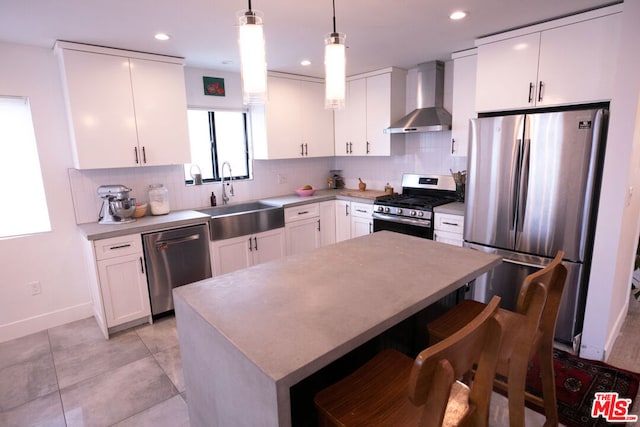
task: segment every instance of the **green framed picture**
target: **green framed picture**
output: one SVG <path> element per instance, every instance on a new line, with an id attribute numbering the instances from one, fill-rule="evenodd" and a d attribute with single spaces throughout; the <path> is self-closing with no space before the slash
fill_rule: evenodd
<path id="1" fill-rule="evenodd" d="M 225 96 L 225 91 L 224 80 L 223 78 L 203 76 L 203 80 L 204 94 L 212 96 Z"/>

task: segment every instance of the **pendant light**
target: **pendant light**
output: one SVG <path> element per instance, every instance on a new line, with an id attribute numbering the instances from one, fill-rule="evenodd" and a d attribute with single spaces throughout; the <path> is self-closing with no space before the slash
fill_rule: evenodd
<path id="1" fill-rule="evenodd" d="M 239 33 L 239 38 L 238 40 L 240 52 L 242 85 L 243 89 L 243 98 L 244 104 L 264 104 L 266 99 L 267 83 L 267 69 L 262 15 L 252 10 L 251 5 L 251 0 L 248 0 L 248 10 L 238 11 Z"/>
<path id="2" fill-rule="evenodd" d="M 325 108 L 330 109 L 340 109 L 344 107 L 345 103 L 346 63 L 345 40 L 346 34 L 336 32 L 335 4 L 335 0 L 333 0 L 333 32 L 325 37 L 325 55 L 324 59 L 325 65 Z"/>

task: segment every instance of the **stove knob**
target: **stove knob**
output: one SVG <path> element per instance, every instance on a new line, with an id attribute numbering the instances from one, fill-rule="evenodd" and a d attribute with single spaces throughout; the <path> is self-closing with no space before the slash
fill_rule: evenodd
<path id="1" fill-rule="evenodd" d="M 385 207 L 384 210 L 385 213 L 389 213 L 390 212 L 390 208 L 389 207 Z"/>
<path id="2" fill-rule="evenodd" d="M 411 217 L 412 216 L 416 216 L 417 214 L 418 213 L 414 210 L 410 212 Z"/>
<path id="3" fill-rule="evenodd" d="M 378 212 L 383 212 L 384 208 L 382 206 L 378 206 L 377 209 Z"/>
<path id="4" fill-rule="evenodd" d="M 404 211 L 400 208 L 398 208 L 396 212 L 398 214 L 402 214 L 403 212 Z"/>
<path id="5" fill-rule="evenodd" d="M 424 212 L 423 211 L 419 211 L 417 215 L 420 217 L 423 217 L 424 216 Z"/>

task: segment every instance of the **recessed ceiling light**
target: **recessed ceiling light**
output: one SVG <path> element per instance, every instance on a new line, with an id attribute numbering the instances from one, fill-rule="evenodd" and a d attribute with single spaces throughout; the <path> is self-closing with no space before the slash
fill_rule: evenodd
<path id="1" fill-rule="evenodd" d="M 163 41 L 169 40 L 171 38 L 168 34 L 164 33 L 158 33 L 154 35 L 155 39 Z"/>
<path id="2" fill-rule="evenodd" d="M 452 20 L 459 20 L 465 18 L 467 15 L 467 13 L 463 11 L 454 11 L 454 12 L 450 14 L 449 18 Z"/>
<path id="3" fill-rule="evenodd" d="M 304 60 L 303 60 L 299 63 L 303 66 L 307 66 L 311 65 L 311 61 L 306 59 Z"/>

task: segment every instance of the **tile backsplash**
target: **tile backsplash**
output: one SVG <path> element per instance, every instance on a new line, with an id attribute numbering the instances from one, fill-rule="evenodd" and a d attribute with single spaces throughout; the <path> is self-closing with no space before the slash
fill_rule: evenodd
<path id="1" fill-rule="evenodd" d="M 234 182 L 235 195 L 229 203 L 293 194 L 295 188 L 308 184 L 318 188 L 325 188 L 330 169 L 341 169 L 347 188 L 358 188 L 358 177 L 367 183 L 367 189 L 382 190 L 388 181 L 397 191 L 401 191 L 402 173 L 449 174 L 449 169 L 456 171 L 466 169 L 466 157 L 452 157 L 449 152 L 450 146 L 450 132 L 436 132 L 406 135 L 392 147 L 392 155 L 387 157 L 335 157 L 281 160 L 253 160 L 253 179 Z M 209 207 L 211 191 L 215 192 L 217 199 L 221 203 L 221 184 L 185 185 L 183 165 L 170 166 L 85 170 L 68 169 L 68 172 L 77 224 L 97 222 L 102 203 L 96 192 L 99 186 L 121 184 L 132 189 L 131 196 L 140 202 L 148 199 L 147 191 L 150 184 L 161 183 L 168 187 L 171 211 Z"/>

